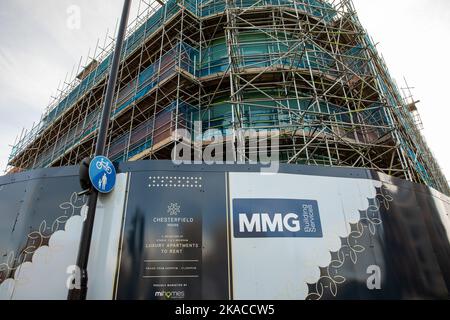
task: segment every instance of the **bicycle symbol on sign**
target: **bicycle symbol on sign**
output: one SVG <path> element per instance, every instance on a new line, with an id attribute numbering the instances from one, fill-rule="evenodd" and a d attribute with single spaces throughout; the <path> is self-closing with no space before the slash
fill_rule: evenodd
<path id="1" fill-rule="evenodd" d="M 96 162 L 96 168 L 99 170 L 104 169 L 108 175 L 112 173 L 112 171 L 111 167 L 110 167 L 108 162 L 104 161 L 104 160 L 102 157 L 100 160 Z"/>

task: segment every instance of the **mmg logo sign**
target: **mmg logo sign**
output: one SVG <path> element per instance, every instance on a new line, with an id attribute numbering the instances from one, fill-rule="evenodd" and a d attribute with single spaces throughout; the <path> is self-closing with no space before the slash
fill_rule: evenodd
<path id="1" fill-rule="evenodd" d="M 317 201 L 311 200 L 275 199 L 233 199 L 233 216 L 234 238 L 241 238 L 323 238 L 319 211 Z"/>

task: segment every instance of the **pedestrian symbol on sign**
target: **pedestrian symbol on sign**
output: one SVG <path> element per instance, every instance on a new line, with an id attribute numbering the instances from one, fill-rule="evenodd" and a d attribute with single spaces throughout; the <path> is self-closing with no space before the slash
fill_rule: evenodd
<path id="1" fill-rule="evenodd" d="M 101 178 L 100 180 L 99 178 L 99 188 L 103 190 L 105 190 L 107 183 L 107 177 L 105 172 Z"/>

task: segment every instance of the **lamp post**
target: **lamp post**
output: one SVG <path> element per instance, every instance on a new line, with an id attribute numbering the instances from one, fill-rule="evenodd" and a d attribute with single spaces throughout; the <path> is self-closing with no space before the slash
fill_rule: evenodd
<path id="1" fill-rule="evenodd" d="M 95 151 L 95 156 L 100 156 L 105 154 L 105 149 L 113 99 L 120 63 L 120 59 L 126 30 L 131 3 L 131 0 L 124 0 L 123 8 L 117 37 L 111 69 L 108 81 L 104 105 L 102 112 L 102 116 Z M 88 202 L 88 210 L 86 219 L 83 223 L 82 231 L 77 260 L 77 265 L 80 271 L 80 289 L 73 288 L 69 290 L 68 300 L 85 300 L 87 295 L 88 285 L 88 276 L 87 269 L 93 228 L 94 224 L 95 212 L 98 196 L 98 191 L 91 187 Z"/>

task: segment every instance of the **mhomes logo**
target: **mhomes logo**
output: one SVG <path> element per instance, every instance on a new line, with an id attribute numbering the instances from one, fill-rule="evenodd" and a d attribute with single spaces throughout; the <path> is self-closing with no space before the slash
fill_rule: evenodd
<path id="1" fill-rule="evenodd" d="M 157 291 L 155 292 L 155 296 L 156 298 L 169 299 L 182 299 L 186 296 L 185 295 L 184 291 Z"/>
<path id="2" fill-rule="evenodd" d="M 317 201 L 309 200 L 277 199 L 233 199 L 233 216 L 234 238 L 265 238 L 269 237 L 278 238 L 319 238 L 323 237 L 319 212 Z"/>

